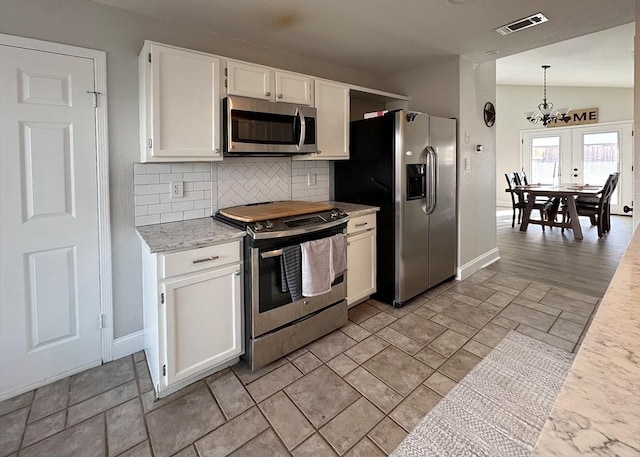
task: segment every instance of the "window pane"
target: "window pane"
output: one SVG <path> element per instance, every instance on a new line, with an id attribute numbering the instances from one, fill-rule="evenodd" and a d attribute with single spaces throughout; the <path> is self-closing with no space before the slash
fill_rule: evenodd
<path id="1" fill-rule="evenodd" d="M 531 154 L 531 174 L 530 183 L 537 183 L 550 184 L 555 182 L 554 178 L 559 174 L 560 166 L 559 162 L 560 154 L 560 136 L 553 136 L 555 137 L 535 138 L 532 139 Z"/>
<path id="2" fill-rule="evenodd" d="M 603 186 L 609 175 L 619 170 L 619 161 L 620 153 L 618 132 L 605 132 L 607 133 L 587 134 L 583 135 L 583 169 L 584 184 Z M 612 204 L 618 204 L 618 196 L 619 184 L 611 199 Z"/>

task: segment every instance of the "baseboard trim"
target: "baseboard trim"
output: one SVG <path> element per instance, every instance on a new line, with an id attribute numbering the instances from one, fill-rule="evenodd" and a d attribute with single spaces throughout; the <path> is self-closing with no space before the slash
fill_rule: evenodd
<path id="1" fill-rule="evenodd" d="M 118 359 L 142 350 L 144 349 L 144 331 L 142 330 L 116 339 L 113 342 L 113 360 Z"/>
<path id="2" fill-rule="evenodd" d="M 485 267 L 495 262 L 500 259 L 498 248 L 497 247 L 479 256 L 467 263 L 457 269 L 456 279 L 463 280 L 467 278 L 476 272 Z"/>

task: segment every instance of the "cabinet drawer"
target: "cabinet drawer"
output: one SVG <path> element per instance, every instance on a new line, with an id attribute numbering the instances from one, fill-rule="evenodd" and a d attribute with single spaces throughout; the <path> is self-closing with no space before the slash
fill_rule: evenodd
<path id="1" fill-rule="evenodd" d="M 161 264 L 162 272 L 162 277 L 166 278 L 217 267 L 240 261 L 240 242 L 236 241 L 219 245 L 211 246 L 163 255 Z"/>
<path id="2" fill-rule="evenodd" d="M 371 229 L 376 227 L 376 213 L 364 215 L 352 218 L 348 221 L 347 230 L 348 235 Z"/>

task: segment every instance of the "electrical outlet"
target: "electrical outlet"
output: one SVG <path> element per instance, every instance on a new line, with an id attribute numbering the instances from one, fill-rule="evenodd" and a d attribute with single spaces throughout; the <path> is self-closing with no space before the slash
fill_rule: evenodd
<path id="1" fill-rule="evenodd" d="M 307 175 L 308 179 L 308 186 L 315 186 L 317 182 L 316 175 L 317 174 L 311 173 L 310 173 Z"/>
<path id="2" fill-rule="evenodd" d="M 471 132 L 469 130 L 465 130 L 464 133 L 464 142 L 468 144 L 469 142 L 470 144 L 470 138 Z"/>
<path id="3" fill-rule="evenodd" d="M 169 184 L 171 184 L 171 198 L 180 198 L 184 196 L 184 186 L 182 181 L 173 181 Z"/>

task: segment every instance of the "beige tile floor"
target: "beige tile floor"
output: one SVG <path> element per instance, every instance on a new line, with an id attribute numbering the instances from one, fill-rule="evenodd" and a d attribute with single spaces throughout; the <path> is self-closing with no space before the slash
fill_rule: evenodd
<path id="1" fill-rule="evenodd" d="M 372 300 L 350 309 L 348 325 L 253 374 L 243 363 L 222 371 L 167 398 L 155 402 L 143 352 L 120 359 L 0 403 L 0 457 L 11 456 L 227 456 L 383 456 L 389 454 L 419 420 L 503 338 L 510 328 L 570 351 L 574 350 L 598 302 L 596 298 L 484 269 L 463 282 L 453 281 L 425 293 L 399 310 Z"/>

